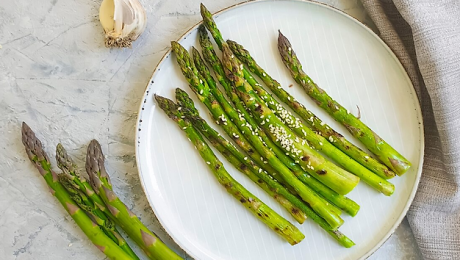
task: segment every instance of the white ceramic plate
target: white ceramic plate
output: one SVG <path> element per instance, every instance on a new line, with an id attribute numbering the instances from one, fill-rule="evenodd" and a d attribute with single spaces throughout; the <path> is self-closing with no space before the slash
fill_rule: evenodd
<path id="1" fill-rule="evenodd" d="M 290 40 L 307 73 L 332 96 L 353 113 L 357 113 L 357 105 L 361 110 L 362 120 L 413 163 L 413 167 L 402 177 L 397 177 L 392 180 L 396 187 L 395 195 L 387 197 L 378 193 L 362 183 L 348 195 L 362 206 L 359 214 L 353 218 L 344 214 L 345 223 L 340 230 L 350 237 L 357 245 L 350 249 L 342 248 L 312 221 L 308 220 L 302 225 L 297 224 L 293 218 L 271 198 L 220 156 L 230 174 L 248 189 L 301 230 L 307 236 L 299 245 L 291 246 L 254 217 L 221 187 L 181 130 L 157 108 L 153 98 L 154 93 L 173 98 L 176 86 L 186 90 L 194 98 L 176 63 L 174 55 L 168 52 L 157 67 L 147 88 L 139 114 L 136 155 L 142 184 L 150 204 L 164 228 L 183 249 L 196 259 L 277 259 L 358 259 L 367 257 L 384 243 L 403 219 L 413 198 L 420 178 L 424 144 L 422 119 L 419 104 L 410 81 L 399 61 L 386 45 L 369 29 L 348 15 L 321 4 L 297 1 L 258 1 L 238 5 L 219 12 L 215 19 L 225 38 L 233 39 L 245 46 L 262 66 L 290 92 L 317 115 L 348 138 L 354 141 L 347 131 L 317 107 L 295 83 L 282 63 L 277 50 L 277 29 L 281 30 Z M 197 26 L 193 26 L 179 41 L 184 47 L 199 46 L 197 39 Z M 204 105 L 196 101 L 197 106 L 208 121 L 212 122 Z"/>

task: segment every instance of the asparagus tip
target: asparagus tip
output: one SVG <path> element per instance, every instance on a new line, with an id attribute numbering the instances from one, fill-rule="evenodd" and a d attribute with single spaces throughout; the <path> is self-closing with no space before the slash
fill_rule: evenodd
<path id="1" fill-rule="evenodd" d="M 200 11 L 202 16 L 204 16 L 210 14 L 209 10 L 207 9 L 203 3 L 200 3 Z"/>
<path id="2" fill-rule="evenodd" d="M 200 62 L 201 65 L 201 56 L 198 50 L 193 46 L 192 47 L 192 55 L 194 62 L 198 62 L 196 61 Z"/>
<path id="3" fill-rule="evenodd" d="M 165 112 L 170 118 L 174 119 L 176 110 L 177 110 L 177 106 L 173 101 L 169 99 L 155 94 L 155 98 L 160 108 L 165 111 Z"/>

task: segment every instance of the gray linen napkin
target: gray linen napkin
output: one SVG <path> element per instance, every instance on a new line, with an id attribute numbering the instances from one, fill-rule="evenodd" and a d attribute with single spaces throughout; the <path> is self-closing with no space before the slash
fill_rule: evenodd
<path id="1" fill-rule="evenodd" d="M 424 163 L 421 182 L 414 201 L 407 216 L 417 242 L 425 259 L 460 259 L 460 71 L 460 0 L 361 0 L 365 8 L 378 28 L 380 37 L 386 42 L 399 58 L 406 69 L 416 89 L 423 113 L 426 146 Z"/>

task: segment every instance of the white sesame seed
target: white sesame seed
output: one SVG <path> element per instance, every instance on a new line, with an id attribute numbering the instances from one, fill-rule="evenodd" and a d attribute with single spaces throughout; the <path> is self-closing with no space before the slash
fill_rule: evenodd
<path id="1" fill-rule="evenodd" d="M 178 110 L 179 112 L 182 108 L 183 107 L 178 107 L 177 111 Z"/>
<path id="2" fill-rule="evenodd" d="M 209 165 L 211 164 L 209 161 L 205 162 Z"/>
<path id="3" fill-rule="evenodd" d="M 203 90 L 201 89 L 199 92 L 200 96 L 201 95 L 203 94 Z"/>

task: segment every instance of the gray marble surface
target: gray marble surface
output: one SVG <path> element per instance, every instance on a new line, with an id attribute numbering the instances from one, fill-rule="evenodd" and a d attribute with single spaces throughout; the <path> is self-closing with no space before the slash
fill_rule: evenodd
<path id="1" fill-rule="evenodd" d="M 40 1 L 18 0 L 0 0 L 0 168 L 0 259 L 105 259 L 104 255 L 92 246 L 67 213 L 49 193 L 45 183 L 26 157 L 20 138 L 20 123 L 25 120 L 38 134 L 50 155 L 54 155 L 54 146 L 61 141 L 76 159 L 78 165 L 83 166 L 86 146 L 93 137 L 99 139 L 107 156 L 107 167 L 111 174 L 115 189 L 122 199 L 155 232 L 170 246 L 180 254 L 186 256 L 168 237 L 162 230 L 148 204 L 140 184 L 135 163 L 134 137 L 137 112 L 143 93 L 154 67 L 169 47 L 170 40 L 176 39 L 191 26 L 200 20 L 198 0 L 142 0 L 148 14 L 148 25 L 145 32 L 132 49 L 106 49 L 103 44 L 102 29 L 98 21 L 99 0 L 44 0 Z M 408 223 L 404 221 L 394 234 L 370 259 L 421 259 Z M 341 9 L 374 28 L 358 0 L 326 0 L 325 2 Z M 215 11 L 241 1 L 229 0 L 203 0 L 210 10 Z"/>

